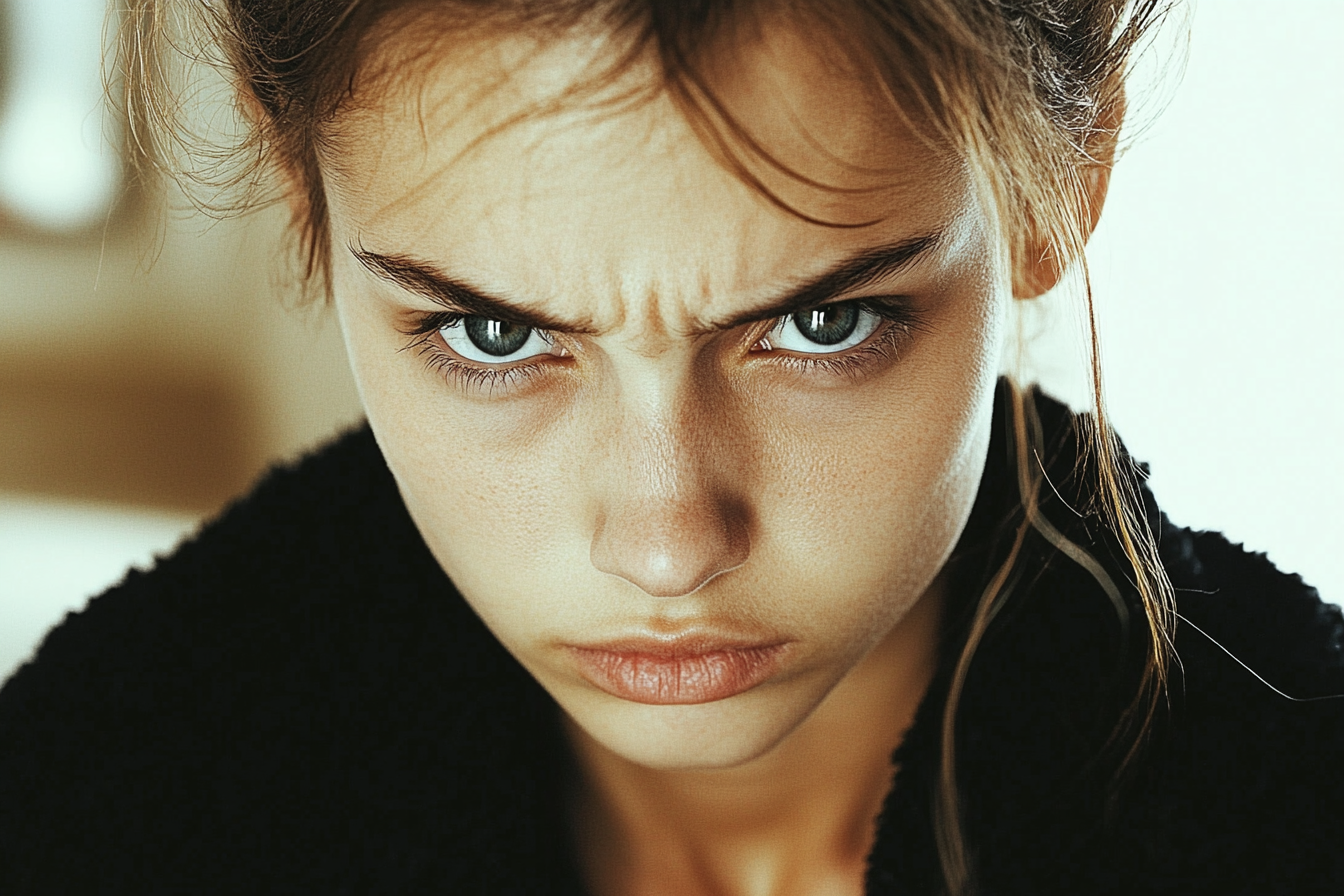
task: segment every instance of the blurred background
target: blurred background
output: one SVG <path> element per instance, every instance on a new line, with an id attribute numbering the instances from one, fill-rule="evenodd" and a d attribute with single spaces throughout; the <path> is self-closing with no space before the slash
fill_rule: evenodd
<path id="1" fill-rule="evenodd" d="M 0 681 L 27 656 L 50 626 L 136 565 L 147 566 L 274 463 L 290 459 L 361 417 L 334 320 L 321 309 L 301 309 L 282 279 L 283 212 L 274 209 L 242 219 L 212 221 L 165 186 L 171 213 L 163 215 L 163 194 L 132 185 L 122 164 L 126 129 L 102 100 L 105 0 L 0 0 Z M 1106 211 L 1090 251 L 1112 415 L 1132 452 L 1151 463 L 1156 496 L 1177 523 L 1221 530 L 1316 584 L 1328 600 L 1344 600 L 1344 474 L 1338 461 L 1344 436 L 1344 354 L 1338 346 L 1344 319 L 1341 145 L 1344 141 L 1344 63 L 1335 41 L 1344 30 L 1344 5 L 1333 0 L 1294 0 L 1269 7 L 1252 0 L 1206 0 L 1193 7 L 1187 71 L 1148 78 L 1160 87 L 1132 101 L 1146 127 L 1117 169 Z M 1076 406 L 1085 406 L 1076 309 L 1057 295 L 1025 307 L 1030 373 Z"/>

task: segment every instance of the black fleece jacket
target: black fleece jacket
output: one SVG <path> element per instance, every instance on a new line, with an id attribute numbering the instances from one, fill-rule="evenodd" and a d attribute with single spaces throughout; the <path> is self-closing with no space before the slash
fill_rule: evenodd
<path id="1" fill-rule="evenodd" d="M 111 892 L 581 894 L 565 821 L 564 795 L 572 772 L 553 701 L 503 649 L 459 596 L 421 541 L 369 430 L 361 427 L 289 469 L 278 470 L 149 573 L 136 572 L 53 630 L 36 656 L 0 689 L 0 894 Z M 980 894 L 1344 893 L 1344 699 L 1288 700 L 1344 693 L 1344 620 L 1310 588 L 1218 536 L 1173 527 L 1149 505 L 1181 614 L 1170 684 L 1142 750 L 1115 784 L 1122 753 L 1106 742 L 1135 685 L 1138 606 L 1127 592 L 1128 640 L 1113 602 L 1090 575 L 1033 534 L 1026 544 L 1013 594 L 976 655 L 959 711 L 956 769 L 975 883 Z M 879 819 L 867 880 L 871 894 L 932 894 L 942 886 L 932 818 L 943 705 L 971 604 L 1002 557 L 1018 505 L 1001 412 L 976 507 L 952 562 L 954 587 L 938 673 L 896 758 L 900 770 Z M 1126 583 L 1074 477 L 1074 417 L 1037 395 L 1050 480 L 1045 513 Z"/>

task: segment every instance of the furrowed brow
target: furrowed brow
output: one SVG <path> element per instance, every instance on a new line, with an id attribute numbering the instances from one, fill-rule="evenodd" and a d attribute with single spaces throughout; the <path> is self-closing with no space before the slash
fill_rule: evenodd
<path id="1" fill-rule="evenodd" d="M 518 324 L 536 329 L 585 335 L 597 335 L 597 330 L 590 321 L 569 321 L 489 294 L 458 279 L 447 276 L 430 264 L 407 256 L 379 254 L 351 246 L 350 251 L 361 264 L 378 277 L 443 306 L 450 311 Z"/>
<path id="2" fill-rule="evenodd" d="M 942 232 L 934 232 L 864 251 L 841 262 L 832 268 L 794 288 L 782 299 L 711 322 L 705 331 L 726 329 L 775 317 L 782 317 L 819 304 L 847 291 L 858 289 L 893 275 L 911 266 L 931 252 L 942 240 Z"/>

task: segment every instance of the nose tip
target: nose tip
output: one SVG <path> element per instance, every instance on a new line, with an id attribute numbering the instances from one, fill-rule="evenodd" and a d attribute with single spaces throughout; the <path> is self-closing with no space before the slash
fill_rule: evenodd
<path id="1" fill-rule="evenodd" d="M 679 507 L 633 507 L 600 519 L 591 547 L 591 561 L 598 570 L 624 579 L 653 597 L 678 597 L 693 593 L 713 579 L 744 564 L 750 551 L 748 531 L 743 514 L 730 508 L 708 508 L 683 505 Z"/>

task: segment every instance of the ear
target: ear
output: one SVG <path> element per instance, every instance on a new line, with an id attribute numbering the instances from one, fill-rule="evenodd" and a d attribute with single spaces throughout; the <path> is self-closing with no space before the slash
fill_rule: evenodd
<path id="1" fill-rule="evenodd" d="M 1125 99 L 1121 91 L 1095 123 L 1094 137 L 1089 141 L 1088 153 L 1092 160 L 1080 171 L 1083 207 L 1071 210 L 1085 230 L 1082 236 L 1089 240 L 1099 221 L 1108 191 L 1118 138 L 1125 111 Z M 1022 257 L 1014 260 L 1013 294 L 1015 298 L 1024 299 L 1036 298 L 1054 288 L 1065 273 L 1053 248 L 1038 230 L 1024 245 Z"/>

